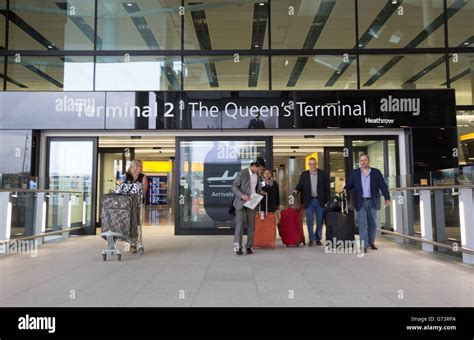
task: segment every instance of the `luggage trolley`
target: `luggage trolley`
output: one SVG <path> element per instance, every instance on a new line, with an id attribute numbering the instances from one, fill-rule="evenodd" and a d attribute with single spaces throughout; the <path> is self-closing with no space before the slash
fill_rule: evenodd
<path id="1" fill-rule="evenodd" d="M 106 248 L 102 250 L 102 257 L 105 262 L 108 256 L 117 256 L 117 260 L 121 261 L 121 253 L 117 246 L 118 241 L 123 241 L 129 244 L 136 239 L 137 250 L 140 255 L 144 255 L 144 249 L 142 233 L 143 196 L 139 190 L 123 190 L 124 184 L 117 186 L 115 193 L 105 194 L 102 200 L 101 221 L 102 231 L 100 235 L 106 242 Z"/>

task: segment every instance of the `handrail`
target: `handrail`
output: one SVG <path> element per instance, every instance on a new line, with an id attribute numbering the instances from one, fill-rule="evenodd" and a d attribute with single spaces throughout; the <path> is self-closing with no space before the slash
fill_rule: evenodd
<path id="1" fill-rule="evenodd" d="M 436 190 L 457 189 L 474 189 L 474 185 L 453 185 L 449 186 L 445 185 L 439 186 L 425 186 L 411 187 L 407 187 L 389 188 L 389 191 L 394 191 L 413 190 Z"/>
<path id="2" fill-rule="evenodd" d="M 84 192 L 80 191 L 66 190 L 46 189 L 22 189 L 20 188 L 16 189 L 14 188 L 10 189 L 6 189 L 2 188 L 4 189 L 0 189 L 0 192 L 24 193 L 30 193 L 28 192 L 37 193 L 66 193 L 77 194 L 81 194 Z"/>
<path id="3" fill-rule="evenodd" d="M 13 240 L 17 241 L 18 240 L 22 241 L 23 240 L 29 240 L 47 236 L 58 234 L 62 234 L 62 233 L 81 229 L 84 227 L 70 227 L 72 228 L 68 228 L 55 231 L 51 232 L 43 233 L 26 237 L 12 238 L 8 240 L 0 240 L 0 244 L 7 243 L 8 243 Z"/>
<path id="4" fill-rule="evenodd" d="M 417 241 L 434 245 L 438 247 L 440 247 L 452 250 L 453 246 L 451 245 L 446 244 L 428 240 L 417 237 L 406 235 L 391 231 L 381 228 L 377 228 L 377 230 L 381 231 L 381 232 L 413 240 Z M 462 252 L 470 254 L 474 254 L 474 250 L 469 249 L 461 247 L 458 247 L 459 251 Z"/>

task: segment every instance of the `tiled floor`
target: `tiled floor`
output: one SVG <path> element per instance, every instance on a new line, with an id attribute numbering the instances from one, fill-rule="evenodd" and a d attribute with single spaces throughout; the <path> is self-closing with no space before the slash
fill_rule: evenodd
<path id="1" fill-rule="evenodd" d="M 323 247 L 285 248 L 278 239 L 279 246 L 274 250 L 258 250 L 252 255 L 237 256 L 232 253 L 232 236 L 173 236 L 171 227 L 148 227 L 144 229 L 146 251 L 144 256 L 124 254 L 121 263 L 114 258 L 103 263 L 100 252 L 105 242 L 98 236 L 74 238 L 40 247 L 37 258 L 19 254 L 0 257 L 0 306 L 402 306 L 474 306 L 474 266 L 468 266 L 448 257 L 429 255 L 415 249 L 403 247 L 382 238 L 378 239 L 379 250 L 370 252 L 363 257 L 352 254 L 326 254 Z"/>

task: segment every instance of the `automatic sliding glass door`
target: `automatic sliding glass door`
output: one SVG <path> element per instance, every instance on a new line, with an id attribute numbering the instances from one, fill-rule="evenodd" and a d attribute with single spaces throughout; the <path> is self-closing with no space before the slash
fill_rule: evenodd
<path id="1" fill-rule="evenodd" d="M 396 187 L 397 177 L 399 174 L 399 164 L 398 160 L 399 154 L 398 142 L 396 136 L 365 137 L 357 136 L 346 136 L 346 145 L 350 151 L 348 155 L 348 170 L 345 176 L 349 176 L 351 170 L 359 167 L 359 156 L 363 153 L 368 154 L 370 158 L 370 166 L 379 169 L 382 173 L 389 188 Z M 391 212 L 390 207 L 385 207 L 378 212 L 378 225 L 385 229 L 392 229 L 391 222 Z M 381 207 L 384 207 L 383 196 L 381 199 Z"/>

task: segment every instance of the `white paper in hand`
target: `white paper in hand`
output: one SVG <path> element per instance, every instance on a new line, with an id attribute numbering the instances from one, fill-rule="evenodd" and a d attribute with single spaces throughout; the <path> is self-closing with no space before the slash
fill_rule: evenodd
<path id="1" fill-rule="evenodd" d="M 255 209 L 260 202 L 262 200 L 263 196 L 256 193 L 255 193 L 251 195 L 249 200 L 244 203 L 244 206 L 250 209 Z"/>

